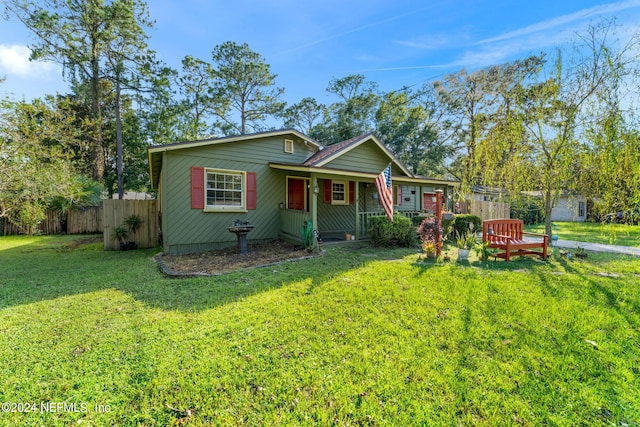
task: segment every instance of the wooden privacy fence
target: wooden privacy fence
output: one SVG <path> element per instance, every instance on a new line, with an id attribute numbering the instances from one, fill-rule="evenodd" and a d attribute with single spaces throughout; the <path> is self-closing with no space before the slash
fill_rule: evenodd
<path id="1" fill-rule="evenodd" d="M 461 213 L 476 215 L 483 220 L 510 218 L 510 204 L 505 202 L 487 201 L 470 200 L 461 203 Z"/>
<path id="2" fill-rule="evenodd" d="M 94 206 L 77 209 L 71 209 L 66 212 L 66 234 L 87 234 L 102 233 L 103 229 L 102 222 L 102 206 Z M 41 234 L 49 235 L 56 234 L 61 234 L 65 232 L 63 225 L 64 218 L 56 211 L 50 210 L 46 212 L 46 217 L 38 226 L 36 231 Z M 16 235 L 29 233 L 24 225 L 14 223 L 3 217 L 2 226 L 2 235 Z"/>
<path id="3" fill-rule="evenodd" d="M 103 218 L 102 206 L 93 206 L 80 209 L 75 209 L 67 211 L 67 234 L 81 234 L 102 233 L 103 227 L 102 216 Z"/>
<path id="4" fill-rule="evenodd" d="M 130 234 L 127 238 L 128 241 L 135 242 L 138 248 L 145 248 L 154 247 L 159 245 L 159 226 L 157 206 L 157 200 L 127 200 L 111 199 L 103 201 L 103 228 L 104 250 L 120 250 L 119 242 L 113 236 L 113 229 L 123 225 L 125 219 L 131 215 L 136 215 L 143 221 L 140 227 L 134 235 Z"/>
<path id="5" fill-rule="evenodd" d="M 29 234 L 29 230 L 33 233 L 36 232 L 42 234 L 58 234 L 62 233 L 62 226 L 58 212 L 54 211 L 46 211 L 46 217 L 36 228 L 36 230 L 30 230 L 23 224 L 17 224 L 12 222 L 6 218 L 3 218 L 3 229 L 2 231 L 3 235 L 10 235 Z"/>

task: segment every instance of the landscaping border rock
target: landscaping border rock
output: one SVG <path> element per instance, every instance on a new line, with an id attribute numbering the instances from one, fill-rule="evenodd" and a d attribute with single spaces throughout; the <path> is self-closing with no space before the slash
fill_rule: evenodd
<path id="1" fill-rule="evenodd" d="M 287 262 L 291 262 L 314 258 L 319 256 L 323 256 L 326 252 L 324 249 L 317 254 L 288 259 L 280 261 L 242 268 L 236 270 L 217 273 L 194 272 L 188 273 L 174 271 L 168 267 L 162 258 L 165 253 L 159 253 L 152 257 L 152 261 L 156 262 L 162 273 L 166 276 L 172 278 L 186 278 L 209 277 L 213 277 L 220 276 L 237 272 L 247 271 L 255 269 L 279 265 Z"/>

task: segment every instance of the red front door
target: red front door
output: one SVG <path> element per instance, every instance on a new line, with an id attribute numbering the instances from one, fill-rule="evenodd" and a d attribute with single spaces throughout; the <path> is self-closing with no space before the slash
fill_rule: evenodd
<path id="1" fill-rule="evenodd" d="M 306 211 L 307 210 L 306 203 L 306 180 L 302 179 L 292 178 L 288 178 L 287 201 L 287 209 Z"/>
<path id="2" fill-rule="evenodd" d="M 436 211 L 436 194 L 434 193 L 424 193 L 423 196 L 423 208 L 426 212 L 430 212 L 435 213 Z"/>

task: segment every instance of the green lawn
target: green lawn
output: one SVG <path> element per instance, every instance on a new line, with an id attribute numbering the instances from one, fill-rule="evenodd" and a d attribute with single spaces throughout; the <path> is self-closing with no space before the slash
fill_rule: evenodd
<path id="1" fill-rule="evenodd" d="M 568 222 L 555 222 L 560 239 L 597 243 L 612 244 L 624 246 L 640 247 L 640 225 L 611 224 Z M 544 233 L 544 224 L 539 225 L 527 226 L 525 228 L 529 232 Z"/>
<path id="2" fill-rule="evenodd" d="M 381 426 L 438 425 L 639 425 L 640 414 L 640 259 L 590 254 L 587 260 L 552 259 L 548 262 L 532 258 L 482 263 L 422 263 L 414 250 L 380 250 L 354 245 L 330 247 L 323 257 L 216 277 L 178 280 L 163 278 L 150 259 L 155 251 L 103 252 L 100 243 L 83 243 L 76 237 L 0 237 L 0 402 L 13 402 L 0 413 L 0 425 L 145 425 L 377 425 Z M 22 404 L 35 404 L 37 412 L 9 412 L 5 409 L 32 409 Z"/>

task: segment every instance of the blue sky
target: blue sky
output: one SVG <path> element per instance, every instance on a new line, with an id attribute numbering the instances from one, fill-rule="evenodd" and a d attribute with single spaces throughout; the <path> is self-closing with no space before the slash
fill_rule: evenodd
<path id="1" fill-rule="evenodd" d="M 471 70 L 554 49 L 601 17 L 614 18 L 628 31 L 640 30 L 640 0 L 609 1 L 585 0 L 549 0 L 527 1 L 505 0 L 426 1 L 422 0 L 330 0 L 316 1 L 284 0 L 147 0 L 156 27 L 149 32 L 151 46 L 162 60 L 174 68 L 179 68 L 181 59 L 187 54 L 210 61 L 213 46 L 228 40 L 247 44 L 262 55 L 278 76 L 276 84 L 285 88 L 285 101 L 294 103 L 305 97 L 313 97 L 324 104 L 334 101 L 325 90 L 330 79 L 356 73 L 363 74 L 386 92 L 407 85 L 418 85 L 463 68 Z M 0 87 L 0 96 L 8 94 L 16 99 L 30 98 L 67 90 L 60 67 L 54 63 L 28 62 L 28 45 L 35 40 L 19 22 L 0 20 L 0 75 L 8 78 Z"/>

